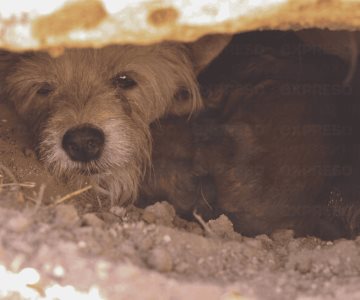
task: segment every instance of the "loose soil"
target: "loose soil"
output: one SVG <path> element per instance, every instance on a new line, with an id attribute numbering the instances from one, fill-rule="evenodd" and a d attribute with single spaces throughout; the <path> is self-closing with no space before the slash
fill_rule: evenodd
<path id="1" fill-rule="evenodd" d="M 40 276 L 39 280 L 25 287 L 33 294 L 32 299 L 55 299 L 51 293 L 55 293 L 58 299 L 71 299 L 57 291 L 54 287 L 73 286 L 76 290 L 93 296 L 99 293 L 102 299 L 173 299 L 204 299 L 208 300 L 217 299 L 227 300 L 246 299 L 360 299 L 360 239 L 328 242 L 312 237 L 294 239 L 291 231 L 279 231 L 270 236 L 262 235 L 255 238 L 246 238 L 235 232 L 230 221 L 224 215 L 205 224 L 185 221 L 176 216 L 173 207 L 162 201 L 144 209 L 113 207 L 109 210 L 92 198 L 76 196 L 58 205 L 54 205 L 55 201 L 74 190 L 53 178 L 37 160 L 31 148 L 31 141 L 26 129 L 9 108 L 0 103 L 0 208 L 0 263 L 10 272 L 24 274 L 27 267 L 36 269 Z M 5 281 L 4 270 L 0 265 L 0 299 L 28 299 L 18 292 Z"/>

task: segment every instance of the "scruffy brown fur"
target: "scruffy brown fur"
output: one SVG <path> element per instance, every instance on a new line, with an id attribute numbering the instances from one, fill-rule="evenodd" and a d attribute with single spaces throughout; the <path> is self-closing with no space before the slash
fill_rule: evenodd
<path id="1" fill-rule="evenodd" d="M 153 175 L 147 177 L 142 187 L 142 200 L 146 203 L 161 199 L 168 199 L 184 216 L 191 217 L 193 211 L 199 212 L 207 219 L 216 217 L 223 212 L 233 221 L 236 230 L 245 235 L 269 234 L 275 230 L 283 228 L 293 229 L 298 236 L 315 235 L 327 239 L 343 237 L 353 237 L 359 233 L 360 212 L 358 199 L 346 199 L 343 183 L 354 179 L 355 171 L 347 150 L 343 151 L 353 134 L 351 124 L 342 114 L 345 107 L 353 97 L 351 89 L 340 85 L 347 67 L 335 57 L 324 55 L 319 49 L 309 55 L 302 53 L 301 60 L 289 50 L 301 49 L 302 44 L 290 34 L 280 33 L 240 34 L 234 48 L 229 50 L 202 75 L 201 80 L 207 108 L 198 118 L 189 121 L 182 118 L 166 118 L 151 128 L 154 139 L 153 164 Z M 332 68 L 333 72 L 328 72 L 327 68 Z"/>
<path id="2" fill-rule="evenodd" d="M 148 127 L 151 122 L 168 113 L 185 114 L 198 110 L 202 104 L 191 63 L 184 49 L 172 44 L 145 47 L 113 46 L 98 50 L 90 49 L 68 50 L 61 56 L 56 59 L 45 53 L 32 53 L 18 57 L 6 74 L 5 83 L 5 92 L 7 99 L 14 103 L 16 110 L 29 125 L 36 137 L 39 156 L 46 166 L 56 175 L 64 177 L 81 185 L 87 182 L 110 196 L 111 200 L 123 204 L 136 198 L 139 181 L 145 169 L 150 166 L 151 140 Z M 101 157 L 88 163 L 83 163 L 71 160 L 65 152 L 61 144 L 62 139 L 66 131 L 78 125 L 89 123 L 101 128 L 105 135 L 106 142 Z M 131 74 L 137 84 L 133 89 L 121 89 L 111 84 L 112 79 L 118 73 Z M 185 108 L 178 108 L 172 100 L 180 86 L 186 88 L 191 95 Z M 48 95 L 40 90 L 48 85 L 53 89 Z"/>
<path id="3" fill-rule="evenodd" d="M 203 104 L 198 89 L 196 74 L 218 54 L 227 43 L 230 37 L 222 36 L 213 36 L 188 45 L 169 42 L 148 46 L 114 45 L 99 49 L 68 49 L 60 56 L 55 58 L 46 53 L 34 52 L 19 54 L 2 51 L 0 57 L 1 91 L 2 97 L 14 104 L 16 111 L 26 122 L 34 134 L 36 148 L 40 159 L 54 174 L 80 186 L 90 183 L 99 194 L 109 196 L 111 203 L 120 205 L 134 201 L 137 196 L 139 182 L 147 169 L 151 167 L 151 138 L 148 125 L 165 115 L 182 115 L 187 117 L 201 108 Z M 213 38 L 218 41 L 212 51 L 205 50 Z"/>

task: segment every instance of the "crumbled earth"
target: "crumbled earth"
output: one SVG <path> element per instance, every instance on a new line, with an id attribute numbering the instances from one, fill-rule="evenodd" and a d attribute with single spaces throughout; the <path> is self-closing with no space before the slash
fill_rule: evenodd
<path id="1" fill-rule="evenodd" d="M 224 215 L 205 224 L 200 218 L 199 223 L 182 220 L 177 216 L 172 206 L 162 201 L 144 209 L 134 207 L 124 208 L 118 207 L 104 208 L 96 201 L 91 201 L 85 197 L 75 196 L 57 205 L 53 204 L 73 191 L 64 184 L 51 177 L 38 161 L 31 150 L 31 139 L 23 126 L 9 108 L 0 103 L 0 194 L 0 264 L 16 274 L 28 267 L 36 269 L 40 276 L 39 282 L 28 286 L 38 298 L 48 296 L 47 287 L 56 285 L 65 286 L 70 285 L 79 291 L 92 293 L 96 287 L 102 299 L 208 299 L 237 300 L 244 299 L 360 299 L 360 239 L 328 242 L 311 237 L 294 239 L 292 232 L 285 230 L 274 233 L 270 236 L 262 235 L 255 238 L 246 238 L 235 232 L 230 221 Z M 4 285 L 0 283 L 0 299 L 24 299 L 18 293 L 4 295 Z"/>

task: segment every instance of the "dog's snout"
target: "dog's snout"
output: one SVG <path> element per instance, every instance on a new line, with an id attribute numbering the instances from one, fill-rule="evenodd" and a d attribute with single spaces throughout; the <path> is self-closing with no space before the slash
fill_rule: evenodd
<path id="1" fill-rule="evenodd" d="M 70 159 L 74 161 L 87 162 L 98 159 L 101 155 L 104 146 L 105 140 L 104 134 L 102 130 L 90 124 L 84 124 L 70 129 L 63 135 L 62 146 L 63 148 L 70 158 Z"/>

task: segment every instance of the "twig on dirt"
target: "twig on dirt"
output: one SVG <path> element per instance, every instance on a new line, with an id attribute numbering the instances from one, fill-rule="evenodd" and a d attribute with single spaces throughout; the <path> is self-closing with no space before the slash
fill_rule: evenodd
<path id="1" fill-rule="evenodd" d="M 200 224 L 204 229 L 206 233 L 207 232 L 210 236 L 215 236 L 215 233 L 213 231 L 203 219 L 201 216 L 202 215 L 197 214 L 196 209 L 193 211 L 193 215 L 194 217 Z"/>
<path id="2" fill-rule="evenodd" d="M 0 194 L 2 190 L 2 186 L 4 177 L 1 173 L 0 176 Z"/>
<path id="3" fill-rule="evenodd" d="M 35 204 L 37 203 L 37 200 L 31 197 L 27 196 L 26 195 L 26 200 L 29 201 L 30 201 Z"/>
<path id="4" fill-rule="evenodd" d="M 73 197 L 78 195 L 91 189 L 92 187 L 92 185 L 89 185 L 83 188 L 68 194 L 62 197 L 55 202 L 54 205 L 57 205 L 62 203 L 72 198 Z"/>
<path id="5" fill-rule="evenodd" d="M 102 203 L 100 198 L 98 197 L 100 196 L 96 196 L 97 202 L 99 206 L 100 210 L 102 207 Z"/>
<path id="6" fill-rule="evenodd" d="M 0 187 L 0 189 L 7 185 L 12 185 L 18 187 L 19 187 L 19 184 L 16 178 L 9 168 L 8 168 L 5 166 L 0 162 L 0 171 L 7 176 L 12 180 L 12 183 L 8 184 L 6 184 L 2 183 L 2 184 Z M 24 195 L 20 190 L 17 195 L 17 201 L 22 202 L 24 201 Z"/>
<path id="7" fill-rule="evenodd" d="M 45 184 L 41 184 L 41 186 L 40 186 L 36 201 L 36 203 L 35 207 L 33 211 L 34 214 L 38 211 L 43 201 L 44 194 L 46 186 Z"/>
<path id="8" fill-rule="evenodd" d="M 1 183 L 0 181 L 0 187 L 8 187 L 15 186 L 27 188 L 33 188 L 37 185 L 36 184 L 35 182 L 31 182 L 15 183 Z"/>
<path id="9" fill-rule="evenodd" d="M 0 162 L 0 170 L 2 170 L 5 175 L 6 175 L 11 178 L 11 179 L 14 183 L 18 183 L 18 180 L 17 182 L 16 178 L 9 168 L 8 168 L 5 166 Z"/>
<path id="10" fill-rule="evenodd" d="M 35 199 L 31 197 L 27 196 L 26 195 L 26 200 L 29 201 L 30 201 L 35 204 L 35 207 L 30 211 L 30 215 L 35 215 L 38 211 L 42 203 L 44 195 L 44 193 L 46 186 L 45 184 L 41 184 L 39 190 Z"/>

